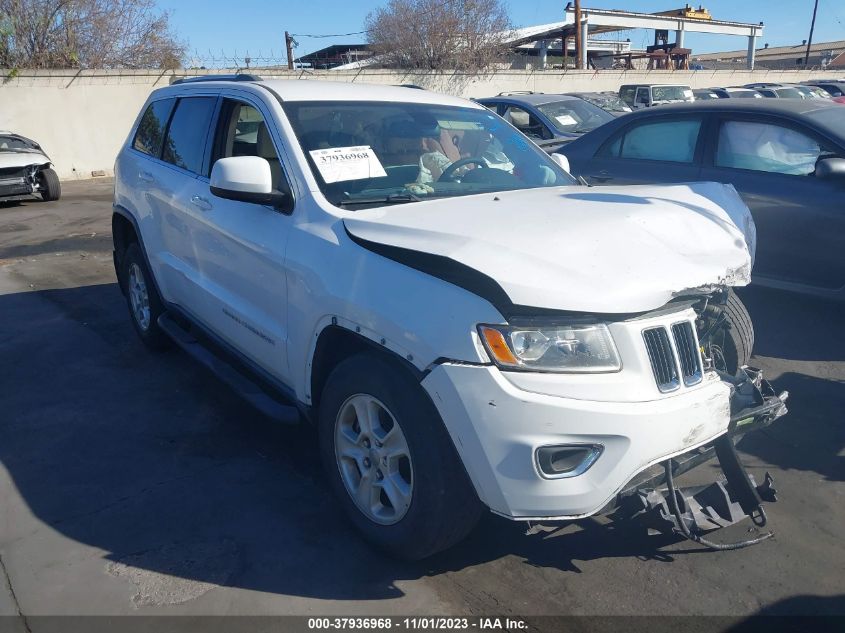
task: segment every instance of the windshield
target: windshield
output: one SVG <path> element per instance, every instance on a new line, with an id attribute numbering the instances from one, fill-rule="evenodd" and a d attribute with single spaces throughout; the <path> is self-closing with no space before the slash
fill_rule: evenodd
<path id="1" fill-rule="evenodd" d="M 729 94 L 731 98 L 764 98 L 761 94 L 754 90 L 730 90 Z"/>
<path id="2" fill-rule="evenodd" d="M 27 151 L 37 151 L 38 147 L 27 139 L 14 135 L 0 135 L 0 151 L 18 151 L 22 150 Z"/>
<path id="3" fill-rule="evenodd" d="M 592 93 L 588 94 L 584 94 L 580 97 L 609 112 L 631 112 L 632 110 L 626 103 L 615 94 Z"/>
<path id="4" fill-rule="evenodd" d="M 841 146 L 845 147 L 845 108 L 837 106 L 820 107 L 804 114 L 815 122 L 828 128 L 833 134 L 832 138 L 838 141 Z"/>
<path id="5" fill-rule="evenodd" d="M 538 105 L 537 107 L 551 122 L 558 131 L 566 133 L 584 133 L 590 131 L 607 122 L 614 120 L 613 116 L 598 106 L 581 99 L 574 98 L 569 100 Z"/>
<path id="6" fill-rule="evenodd" d="M 540 149 L 523 135 L 487 109 L 398 102 L 284 102 L 283 106 L 322 192 L 331 203 L 347 208 L 360 208 L 441 197 L 450 197 L 498 191 L 574 184 L 575 180 L 561 169 Z"/>
<path id="7" fill-rule="evenodd" d="M 805 98 L 800 91 L 794 88 L 780 88 L 773 91 L 781 98 Z"/>
<path id="8" fill-rule="evenodd" d="M 659 101 L 693 101 L 693 94 L 691 89 L 684 86 L 652 86 L 652 100 L 656 102 Z"/>

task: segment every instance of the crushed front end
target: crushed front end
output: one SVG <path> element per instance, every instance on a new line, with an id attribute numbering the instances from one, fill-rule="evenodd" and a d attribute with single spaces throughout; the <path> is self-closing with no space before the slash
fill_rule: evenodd
<path id="1" fill-rule="evenodd" d="M 599 514 L 641 518 L 654 530 L 677 532 L 707 545 L 703 532 L 752 516 L 759 526 L 766 520 L 760 503 L 776 500 L 770 476 L 758 486 L 744 471 L 732 444 L 737 435 L 768 425 L 786 413 L 786 393 L 777 394 L 759 370 L 748 367 L 742 351 L 731 348 L 729 292 L 719 288 L 677 299 L 658 310 L 615 319 L 592 317 L 606 328 L 618 366 L 612 371 L 572 373 L 506 370 L 489 344 L 485 347 L 495 362 L 484 365 L 445 362 L 432 369 L 422 382 L 440 412 L 479 495 L 492 511 L 512 519 L 539 521 L 574 519 Z M 534 334 L 577 330 L 577 325 L 560 325 L 568 317 L 556 317 L 553 325 L 539 318 L 495 328 L 517 333 L 500 341 L 505 353 L 519 353 L 512 341 L 524 342 Z M 672 478 L 716 456 L 727 478 L 696 490 L 678 490 Z M 557 343 L 571 346 L 568 334 Z M 729 367 L 740 356 L 742 365 Z"/>
<path id="2" fill-rule="evenodd" d="M 37 191 L 39 187 L 38 178 L 39 165 L 27 165 L 25 166 L 20 166 L 0 168 L 0 198 L 6 198 L 20 196 L 27 196 Z"/>

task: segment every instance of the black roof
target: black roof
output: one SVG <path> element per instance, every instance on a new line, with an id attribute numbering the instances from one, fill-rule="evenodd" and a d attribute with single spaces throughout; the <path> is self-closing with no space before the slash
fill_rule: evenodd
<path id="1" fill-rule="evenodd" d="M 845 106 L 826 99 L 800 99 L 796 98 L 772 99 L 763 99 L 724 99 L 667 104 L 651 108 L 643 108 L 623 117 L 628 122 L 644 117 L 657 116 L 669 113 L 698 113 L 721 112 L 737 114 L 763 114 L 801 119 L 815 127 L 822 130 L 843 142 L 842 126 L 831 124 L 831 114 L 834 122 L 845 119 Z M 812 115 L 824 113 L 828 114 L 818 117 Z"/>
<path id="2" fill-rule="evenodd" d="M 641 110 L 639 112 L 656 112 L 677 111 L 682 112 L 694 110 L 701 110 L 757 112 L 776 114 L 805 114 L 813 111 L 830 108 L 842 108 L 842 105 L 823 99 L 758 99 L 706 101 L 668 104 Z M 845 116 L 845 108 L 842 115 Z"/>
<path id="3" fill-rule="evenodd" d="M 474 100 L 481 103 L 487 101 L 506 102 L 516 104 L 534 105 L 534 106 L 577 99 L 577 97 L 565 94 L 554 94 L 540 93 L 520 94 L 512 93 L 510 94 L 503 94 L 495 96 L 478 98 Z"/>

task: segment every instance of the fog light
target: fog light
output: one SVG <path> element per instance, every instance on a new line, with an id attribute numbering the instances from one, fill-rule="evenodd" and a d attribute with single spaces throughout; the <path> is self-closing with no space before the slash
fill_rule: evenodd
<path id="1" fill-rule="evenodd" d="M 596 462 L 603 450 L 603 446 L 596 444 L 570 444 L 566 445 L 543 446 L 537 449 L 535 453 L 536 462 L 541 475 L 547 478 L 560 478 L 573 477 L 583 474 Z"/>

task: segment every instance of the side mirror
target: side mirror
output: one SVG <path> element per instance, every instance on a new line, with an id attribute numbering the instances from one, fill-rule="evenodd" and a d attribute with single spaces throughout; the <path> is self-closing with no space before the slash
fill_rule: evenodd
<path id="1" fill-rule="evenodd" d="M 269 205 L 281 210 L 287 210 L 291 200 L 289 194 L 273 189 L 272 184 L 272 173 L 270 165 L 266 159 L 255 156 L 239 156 L 219 159 L 213 165 L 210 180 L 210 190 L 213 195 L 221 198 L 263 205 Z"/>
<path id="2" fill-rule="evenodd" d="M 838 158 L 832 157 L 818 160 L 815 169 L 815 176 L 820 179 L 840 179 L 845 178 L 845 158 Z"/>
<path id="3" fill-rule="evenodd" d="M 570 164 L 567 157 L 560 153 L 554 153 L 550 155 L 551 160 L 554 162 L 566 172 L 570 174 Z"/>

